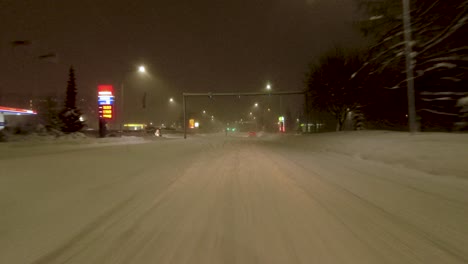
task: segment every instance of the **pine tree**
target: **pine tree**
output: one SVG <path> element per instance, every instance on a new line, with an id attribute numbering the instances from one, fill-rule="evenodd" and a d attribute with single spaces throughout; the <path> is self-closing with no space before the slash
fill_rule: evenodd
<path id="1" fill-rule="evenodd" d="M 77 93 L 75 75 L 73 67 L 70 67 L 69 74 L 69 79 L 67 84 L 65 104 L 63 109 L 60 114 L 60 118 L 62 123 L 62 131 L 66 133 L 70 133 L 80 131 L 84 125 L 82 121 L 80 121 L 81 112 L 76 106 L 76 97 Z"/>

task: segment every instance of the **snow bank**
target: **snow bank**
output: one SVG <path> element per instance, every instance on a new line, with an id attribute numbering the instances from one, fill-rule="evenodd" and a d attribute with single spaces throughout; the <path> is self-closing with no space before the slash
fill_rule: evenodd
<path id="1" fill-rule="evenodd" d="M 0 143 L 0 159 L 25 156 L 41 155 L 46 154 L 79 149 L 110 146 L 147 143 L 151 141 L 149 138 L 129 136 L 102 138 L 88 137 L 81 133 L 73 133 L 58 137 L 47 135 L 49 136 L 41 136 L 36 134 L 32 134 L 25 136 L 14 136 L 14 138 L 9 138 L 8 142 L 4 142 Z"/>
<path id="2" fill-rule="evenodd" d="M 447 175 L 459 177 L 468 178 L 468 134 L 432 133 L 423 133 L 412 135 L 405 132 L 375 131 L 351 131 L 347 132 L 315 134 L 299 137 L 295 136 L 283 137 L 280 142 L 286 143 L 292 147 L 322 153 L 337 153 L 351 156 L 357 159 L 369 160 L 399 166 L 415 169 L 436 175 Z"/>

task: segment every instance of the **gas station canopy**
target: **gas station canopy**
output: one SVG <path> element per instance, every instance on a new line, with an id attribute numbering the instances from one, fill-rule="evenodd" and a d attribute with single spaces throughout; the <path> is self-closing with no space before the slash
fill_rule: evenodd
<path id="1" fill-rule="evenodd" d="M 15 108 L 0 106 L 0 130 L 1 130 L 5 128 L 5 116 L 9 116 L 9 115 L 13 116 L 18 115 L 35 115 L 38 113 L 37 112 L 32 110 L 26 109 Z"/>
<path id="2" fill-rule="evenodd" d="M 32 110 L 26 109 L 15 108 L 7 107 L 0 106 L 0 114 L 7 115 L 36 115 L 37 113 L 37 112 Z"/>

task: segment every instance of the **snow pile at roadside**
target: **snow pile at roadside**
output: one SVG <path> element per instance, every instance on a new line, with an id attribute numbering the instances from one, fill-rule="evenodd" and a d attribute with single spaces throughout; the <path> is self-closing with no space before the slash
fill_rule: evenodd
<path id="1" fill-rule="evenodd" d="M 90 147 L 98 145 L 100 146 L 109 145 L 134 144 L 149 142 L 148 138 L 133 136 L 112 137 L 104 138 L 89 137 L 82 133 L 75 133 L 65 134 L 61 136 L 43 135 L 32 134 L 28 135 L 16 135 L 9 138 L 7 142 L 0 143 L 0 149 L 3 148 L 29 147 L 53 145 L 58 146 L 58 145 L 65 146 L 73 146 Z"/>
<path id="2" fill-rule="evenodd" d="M 303 148 L 314 152 L 335 153 L 348 155 L 358 159 L 370 160 L 383 163 L 415 169 L 436 175 L 447 175 L 468 178 L 468 134 L 442 133 L 421 133 L 413 135 L 405 132 L 375 131 L 356 131 L 352 132 L 347 132 L 314 134 L 302 137 L 284 137 L 281 141 L 297 148 Z"/>
<path id="3" fill-rule="evenodd" d="M 81 149 L 105 147 L 124 145 L 131 145 L 151 142 L 149 139 L 135 136 L 129 136 L 105 138 L 83 137 L 76 135 L 70 135 L 61 139 L 53 138 L 49 140 L 42 138 L 40 140 L 34 141 L 32 137 L 27 140 L 12 142 L 6 142 L 0 143 L 0 160 L 10 158 L 27 156 L 44 155 L 52 153 L 74 151 Z"/>

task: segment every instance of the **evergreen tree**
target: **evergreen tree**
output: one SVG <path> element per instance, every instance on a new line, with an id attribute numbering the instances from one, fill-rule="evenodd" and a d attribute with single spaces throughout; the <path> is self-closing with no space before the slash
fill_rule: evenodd
<path id="1" fill-rule="evenodd" d="M 76 106 L 76 97 L 77 93 L 75 77 L 74 71 L 73 67 L 70 67 L 69 74 L 69 79 L 67 84 L 66 95 L 65 103 L 64 108 L 60 113 L 60 119 L 62 123 L 62 131 L 66 133 L 70 133 L 80 131 L 84 125 L 82 121 L 80 121 L 81 112 Z"/>

